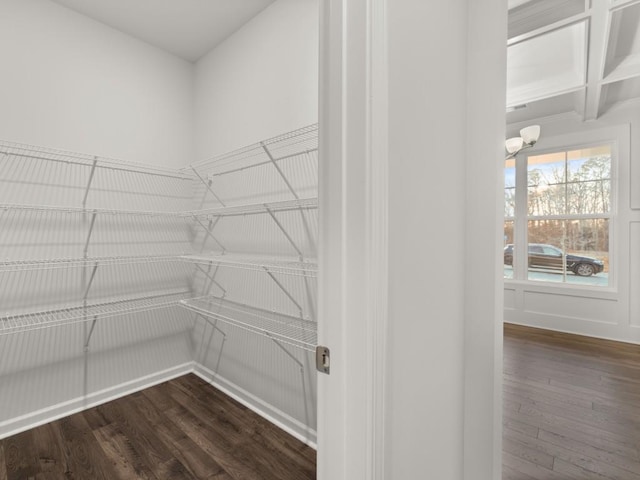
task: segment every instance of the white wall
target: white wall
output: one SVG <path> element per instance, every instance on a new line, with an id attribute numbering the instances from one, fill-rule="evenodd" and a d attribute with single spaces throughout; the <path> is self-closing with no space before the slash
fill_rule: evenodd
<path id="1" fill-rule="evenodd" d="M 314 123 L 318 122 L 318 0 L 279 0 L 259 14 L 223 43 L 197 62 L 195 89 L 195 156 L 198 161 Z"/>
<path id="2" fill-rule="evenodd" d="M 193 121 L 192 113 L 193 65 L 158 49 L 47 0 L 3 0 L 0 5 L 0 139 L 64 149 L 98 155 L 168 166 L 179 167 L 191 162 Z"/>
<path id="3" fill-rule="evenodd" d="M 195 148 L 197 160 L 202 160 L 316 123 L 318 119 L 318 63 L 319 17 L 317 0 L 279 0 L 267 8 L 221 44 L 197 62 L 195 88 Z M 194 338 L 201 374 L 240 399 L 260 410 L 307 441 L 315 443 L 316 411 L 316 376 L 312 355 L 286 346 L 296 361 L 271 340 L 219 323 L 218 330 L 200 320 Z M 229 253 L 258 253 L 271 245 L 271 255 L 296 255 L 271 218 L 238 218 L 219 222 L 216 231 Z M 225 185 L 212 186 L 230 204 L 292 199 L 280 178 L 262 171 L 249 170 L 238 174 L 238 178 L 220 178 Z M 287 300 L 276 308 L 273 304 L 282 294 L 268 277 L 254 278 L 246 272 L 234 280 L 223 271 L 219 275 L 222 285 L 229 286 L 228 299 L 239 299 L 254 306 L 281 311 L 292 306 Z M 302 170 L 289 168 L 289 181 L 300 186 Z M 299 216 L 296 221 L 286 223 L 290 234 L 298 239 L 300 231 Z M 317 163 L 309 156 L 293 160 L 297 164 L 317 169 Z M 307 247 L 300 242 L 306 256 L 315 257 L 315 245 Z M 299 194 L 314 197 L 317 177 L 313 175 L 313 188 Z M 310 223 L 312 231 L 316 232 L 317 216 L 312 216 Z M 250 236 L 250 232 L 259 233 L 258 241 Z M 196 237 L 195 244 L 200 246 L 202 238 Z M 254 220 L 257 226 L 246 229 Z M 289 278 L 280 278 L 288 286 Z M 302 302 L 295 290 L 289 290 Z M 255 282 L 266 282 L 259 288 Z"/>
<path id="4" fill-rule="evenodd" d="M 46 0 L 1 0 L 0 13 L 0 139 L 180 168 L 192 159 L 193 65 Z M 10 433 L 190 370 L 193 357 L 190 316 L 182 309 L 173 308 L 98 320 L 88 350 L 83 349 L 90 330 L 87 323 L 0 336 L 0 437 Z M 156 217 L 98 216 L 90 236 L 90 215 L 7 210 L 0 221 L 0 259 L 5 260 L 41 260 L 49 258 L 82 258 L 86 239 L 91 237 L 87 250 L 88 256 L 143 255 L 182 252 L 190 246 L 190 231 L 183 222 Z M 22 203 L 81 207 L 85 187 L 89 181 L 91 168 L 0 154 L 0 203 Z M 89 274 L 80 267 L 0 273 L 0 315 L 46 310 L 57 307 L 81 305 Z M 86 207 L 150 210 L 182 210 L 190 183 L 97 168 Z M 190 273 L 166 264 L 99 266 L 87 298 L 90 303 L 108 302 L 131 295 L 142 297 L 165 289 L 188 291 Z"/>
<path id="5" fill-rule="evenodd" d="M 390 136 L 389 215 L 389 283 L 388 450 L 386 478 L 492 479 L 500 476 L 499 451 L 500 411 L 498 399 L 500 344 L 496 326 L 499 319 L 497 285 L 498 169 L 494 160 L 501 150 L 504 115 L 500 108 L 504 98 L 505 53 L 501 47 L 506 37 L 506 2 L 484 2 L 481 7 L 470 7 L 467 2 L 389 2 Z"/>
<path id="6" fill-rule="evenodd" d="M 585 123 L 575 116 L 553 117 L 539 120 L 542 130 L 541 140 L 533 149 L 560 148 L 579 145 L 587 142 L 617 140 L 613 187 L 615 194 L 611 235 L 610 288 L 578 288 L 565 285 L 557 286 L 535 282 L 521 282 L 505 280 L 505 321 L 520 324 L 640 344 L 640 304 L 637 299 L 640 288 L 640 257 L 637 252 L 640 244 L 640 133 L 640 111 L 635 104 L 626 107 L 613 109 L 596 120 Z M 515 132 L 524 125 L 507 126 L 510 133 Z"/>
<path id="7" fill-rule="evenodd" d="M 420 474 L 425 478 L 462 479 L 464 373 L 464 293 L 463 256 L 465 240 L 464 148 L 457 151 L 450 149 L 466 131 L 466 97 L 459 92 L 466 92 L 466 5 L 460 1 L 443 2 L 436 6 L 430 2 L 403 1 L 389 3 L 389 149 L 391 162 L 389 176 L 389 270 L 388 415 L 387 419 L 388 453 L 386 478 L 416 478 L 416 461 L 424 467 Z M 462 253 L 453 258 L 443 251 Z M 420 54 L 409 54 L 418 47 Z"/>

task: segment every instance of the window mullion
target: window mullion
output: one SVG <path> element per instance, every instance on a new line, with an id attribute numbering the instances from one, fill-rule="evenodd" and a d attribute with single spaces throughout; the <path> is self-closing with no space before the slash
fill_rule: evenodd
<path id="1" fill-rule="evenodd" d="M 514 279 L 523 280 L 527 278 L 528 261 L 527 248 L 528 240 L 527 236 L 528 208 L 528 187 L 527 164 L 527 156 L 523 155 L 516 158 L 516 197 L 514 231 Z"/>

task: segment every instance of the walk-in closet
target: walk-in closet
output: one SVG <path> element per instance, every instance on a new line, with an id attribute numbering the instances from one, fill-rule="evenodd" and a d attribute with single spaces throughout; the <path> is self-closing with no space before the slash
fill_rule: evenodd
<path id="1" fill-rule="evenodd" d="M 83 411 L 102 449 L 117 448 L 108 415 L 120 418 L 109 402 L 123 398 L 135 405 L 144 395 L 157 400 L 162 384 L 174 392 L 171 402 L 193 398 L 195 412 L 247 416 L 253 435 L 264 435 L 263 420 L 285 433 L 271 435 L 282 446 L 294 441 L 316 447 L 318 240 L 318 2 L 314 0 L 252 0 L 233 7 L 233 2 L 189 2 L 194 11 L 173 1 L 149 11 L 150 2 L 81 2 L 73 0 L 3 0 L 0 4 L 0 260 L 0 442 Z M 177 455 L 173 474 L 163 478 L 208 478 L 217 471 L 187 467 L 191 462 Z M 219 38 L 200 37 L 197 47 L 176 39 L 189 28 L 220 28 Z M 219 469 L 231 478 L 253 478 L 257 470 L 235 468 L 230 460 Z M 20 476 L 19 455 L 7 447 L 0 455 Z M 143 471 L 122 459 L 117 475 L 130 471 L 144 478 Z M 219 393 L 204 401 L 198 389 L 211 386 Z M 168 24 L 164 46 L 152 36 Z M 215 23 L 195 19 L 216 14 Z M 166 474 L 149 468 L 157 479 Z M 184 8 L 184 20 L 173 15 Z M 188 457 L 189 448 L 175 448 Z"/>

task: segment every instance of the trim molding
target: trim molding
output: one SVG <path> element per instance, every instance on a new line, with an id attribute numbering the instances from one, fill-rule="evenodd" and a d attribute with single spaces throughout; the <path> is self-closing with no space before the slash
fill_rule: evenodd
<path id="1" fill-rule="evenodd" d="M 194 364 L 193 373 L 256 413 L 312 448 L 317 449 L 317 432 L 285 413 L 231 382 L 227 380 L 201 364 Z"/>
<path id="2" fill-rule="evenodd" d="M 193 372 L 193 361 L 152 374 L 92 393 L 86 396 L 74 398 L 0 423 L 0 439 L 11 436 L 82 411 L 125 396 L 153 386 L 189 373 Z"/>
<path id="3" fill-rule="evenodd" d="M 385 478 L 386 440 L 386 385 L 388 270 L 387 210 L 388 202 L 388 109 L 387 0 L 328 0 L 321 3 L 320 54 L 320 170 L 319 341 L 332 349 L 332 370 L 330 376 L 320 375 L 318 379 L 318 478 L 322 480 L 381 480 Z"/>
<path id="4" fill-rule="evenodd" d="M 44 408 L 0 423 L 0 439 L 8 437 L 103 404 L 187 374 L 192 373 L 198 376 L 275 425 L 311 447 L 317 450 L 317 432 L 285 413 L 218 375 L 201 364 L 194 362 L 189 362 L 178 366 L 158 372 L 105 389 L 93 393 L 85 397 L 79 397 Z"/>
<path id="5" fill-rule="evenodd" d="M 369 427 L 367 460 L 368 478 L 374 480 L 385 480 L 386 419 L 387 353 L 389 253 L 388 240 L 388 207 L 389 201 L 388 180 L 389 176 L 388 77 L 387 0 L 369 0 L 368 7 L 370 16 L 368 34 L 368 91 L 371 99 L 368 108 L 367 196 L 366 237 L 368 287 L 367 292 L 368 341 L 370 345 L 368 349 L 370 366 L 367 387 L 371 404 L 369 408 Z"/>

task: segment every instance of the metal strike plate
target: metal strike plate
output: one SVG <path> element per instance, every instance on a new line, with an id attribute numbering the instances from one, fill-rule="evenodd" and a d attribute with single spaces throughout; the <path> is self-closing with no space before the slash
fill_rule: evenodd
<path id="1" fill-rule="evenodd" d="M 329 348 L 322 346 L 316 346 L 316 368 L 320 373 L 330 374 L 330 352 Z"/>

